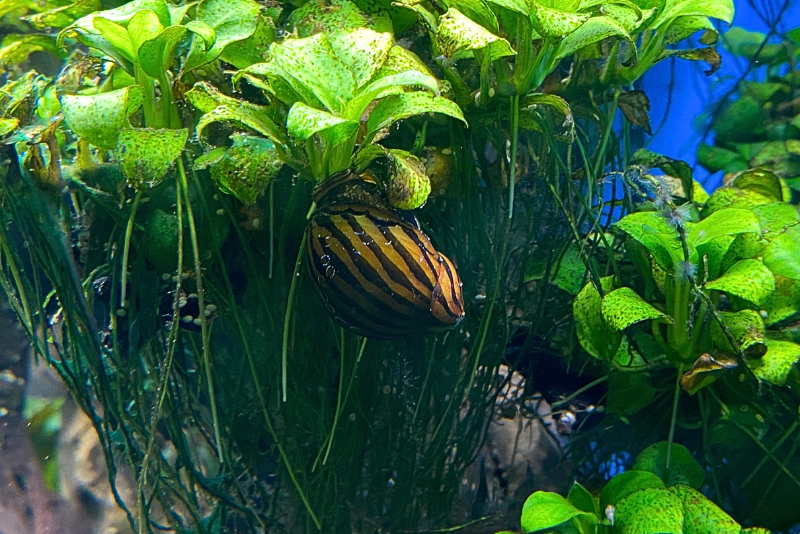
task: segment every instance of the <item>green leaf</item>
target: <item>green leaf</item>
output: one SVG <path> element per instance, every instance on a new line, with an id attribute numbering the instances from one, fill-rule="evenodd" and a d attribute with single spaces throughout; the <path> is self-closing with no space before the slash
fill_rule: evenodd
<path id="1" fill-rule="evenodd" d="M 492 33 L 470 19 L 454 8 L 450 8 L 446 13 L 439 18 L 439 26 L 436 35 L 436 39 L 439 49 L 444 56 L 450 58 L 462 50 L 477 50 L 485 48 L 492 43 L 496 48 L 491 52 L 495 59 L 505 56 L 516 55 L 508 41 Z"/>
<path id="2" fill-rule="evenodd" d="M 683 510 L 681 500 L 665 489 L 655 488 L 647 488 L 635 492 L 619 502 L 614 512 L 614 530 L 623 534 L 683 534 Z"/>
<path id="3" fill-rule="evenodd" d="M 621 230 L 640 243 L 647 249 L 662 269 L 669 271 L 683 259 L 683 253 L 677 230 L 670 226 L 664 217 L 655 212 L 643 211 L 630 214 L 614 224 L 617 229 Z"/>
<path id="4" fill-rule="evenodd" d="M 257 27 L 261 9 L 260 5 L 254 0 L 204 0 L 198 5 L 196 19 L 214 30 L 215 38 L 213 46 L 209 49 L 192 46 L 186 62 L 185 70 L 189 71 L 216 59 L 228 45 L 248 38 L 254 33 Z"/>
<path id="5" fill-rule="evenodd" d="M 139 49 L 138 56 L 139 62 L 142 68 L 148 75 L 158 79 L 163 78 L 166 72 L 175 58 L 175 51 L 182 38 L 186 34 L 187 28 L 180 26 L 173 26 L 165 29 L 154 38 L 143 42 Z"/>
<path id="6" fill-rule="evenodd" d="M 329 35 L 328 40 L 335 56 L 352 74 L 357 89 L 362 87 L 373 78 L 376 73 L 386 60 L 393 46 L 393 39 L 391 33 L 380 33 L 367 28 L 358 28 L 358 29 L 338 31 Z"/>
<path id="7" fill-rule="evenodd" d="M 680 0 L 668 3 L 664 11 L 659 17 L 659 21 L 651 27 L 656 28 L 662 23 L 679 16 L 702 16 L 716 18 L 731 24 L 734 16 L 734 7 L 733 0 Z"/>
<path id="8" fill-rule="evenodd" d="M 784 198 L 783 188 L 780 178 L 774 173 L 767 169 L 750 169 L 738 174 L 729 184 L 729 186 L 744 190 L 751 191 L 779 202 L 789 200 L 789 198 Z"/>
<path id="9" fill-rule="evenodd" d="M 773 274 L 796 280 L 800 280 L 800 226 L 796 226 L 789 227 L 772 239 L 763 254 L 763 260 L 764 264 Z"/>
<path id="10" fill-rule="evenodd" d="M 698 162 L 711 172 L 722 170 L 726 172 L 735 172 L 745 170 L 748 168 L 747 160 L 737 152 L 702 143 L 698 146 L 697 153 Z"/>
<path id="11" fill-rule="evenodd" d="M 220 157 L 215 157 L 213 162 L 209 166 L 211 175 L 223 192 L 234 196 L 245 205 L 251 205 L 255 203 L 268 184 L 277 174 L 283 164 L 278 155 L 272 142 L 266 139 L 239 134 L 232 135 L 233 144 L 227 150 L 223 149 Z"/>
<path id="12" fill-rule="evenodd" d="M 449 8 L 454 8 L 464 15 L 484 28 L 495 34 L 499 33 L 499 24 L 497 18 L 484 0 L 449 0 L 447 4 Z"/>
<path id="13" fill-rule="evenodd" d="M 767 339 L 767 352 L 762 358 L 753 360 L 747 360 L 748 365 L 759 380 L 764 381 L 779 386 L 784 385 L 789 374 L 793 367 L 800 359 L 800 345 L 787 341 L 773 340 Z"/>
<path id="14" fill-rule="evenodd" d="M 632 467 L 635 470 L 649 471 L 659 476 L 666 486 L 671 486 L 675 484 L 686 484 L 696 489 L 701 487 L 706 477 L 705 471 L 693 457 L 686 447 L 677 443 L 672 443 L 670 467 L 668 471 L 666 467 L 667 452 L 669 443 L 664 441 L 652 445 L 643 450 L 637 457 Z"/>
<path id="15" fill-rule="evenodd" d="M 697 247 L 725 235 L 735 235 L 749 233 L 760 234 L 761 231 L 757 216 L 750 210 L 730 208 L 719 210 L 692 226 L 687 236 L 690 245 Z"/>
<path id="16" fill-rule="evenodd" d="M 63 95 L 59 98 L 65 117 L 65 121 L 72 131 L 96 146 L 104 148 L 115 148 L 120 131 L 127 122 L 127 118 L 141 105 L 143 94 L 141 87 L 137 86 L 130 86 L 122 89 L 94 95 Z"/>
<path id="17" fill-rule="evenodd" d="M 719 312 L 725 326 L 736 341 L 737 345 L 747 358 L 761 358 L 767 350 L 765 343 L 766 337 L 763 320 L 760 314 L 753 310 L 746 309 L 736 312 Z M 715 344 L 727 352 L 734 352 L 733 348 L 728 341 L 717 321 L 712 321 L 710 328 L 710 335 Z"/>
<path id="18" fill-rule="evenodd" d="M 577 337 L 583 348 L 594 357 L 608 361 L 614 356 L 620 344 L 620 334 L 614 330 L 603 320 L 600 295 L 592 283 L 587 283 L 577 296 L 573 302 L 573 314 L 575 321 Z M 614 278 L 610 276 L 600 279 L 603 290 L 607 292 L 614 290 Z"/>
<path id="19" fill-rule="evenodd" d="M 120 53 L 127 61 L 134 62 L 135 54 L 132 42 L 126 28 L 110 20 L 100 17 L 94 17 L 94 24 L 95 27 L 102 37 L 112 45 L 116 51 Z"/>
<path id="20" fill-rule="evenodd" d="M 341 29 L 370 28 L 380 32 L 392 32 L 391 20 L 385 11 L 379 11 L 369 14 L 364 13 L 357 5 L 347 0 L 312 0 L 293 11 L 289 18 L 290 25 L 296 30 L 299 37 L 307 37 L 317 33 L 324 33 L 329 34 Z"/>
<path id="21" fill-rule="evenodd" d="M 774 275 L 760 260 L 750 259 L 745 259 L 737 262 L 720 277 L 706 285 L 707 289 L 722 291 L 749 301 L 757 305 L 761 304 L 775 289 Z"/>
<path id="22" fill-rule="evenodd" d="M 204 41 L 204 49 L 207 50 L 214 46 L 216 39 L 216 32 L 207 23 L 197 20 L 191 20 L 184 27 L 189 31 L 198 36 Z"/>
<path id="23" fill-rule="evenodd" d="M 594 515 L 598 514 L 597 504 L 594 498 L 589 491 L 577 482 L 574 482 L 570 489 L 567 499 L 580 510 Z"/>
<path id="24" fill-rule="evenodd" d="M 579 247 L 576 243 L 572 242 L 559 260 L 554 259 L 550 274 L 550 280 L 561 289 L 573 295 L 578 295 L 583 285 L 586 268 L 581 257 Z M 524 282 L 529 282 L 533 280 L 540 280 L 545 276 L 548 260 L 546 256 L 532 255 L 527 265 L 524 277 Z"/>
<path id="25" fill-rule="evenodd" d="M 607 294 L 602 298 L 601 308 L 603 320 L 614 330 L 621 331 L 632 325 L 645 320 L 658 319 L 672 323 L 670 317 L 658 310 L 644 300 L 632 288 L 622 287 Z"/>
<path id="26" fill-rule="evenodd" d="M 750 209 L 760 205 L 772 203 L 773 199 L 753 192 L 730 187 L 721 187 L 714 192 L 706 203 L 701 215 L 706 216 L 726 208 Z"/>
<path id="27" fill-rule="evenodd" d="M 220 105 L 201 116 L 196 127 L 196 134 L 199 139 L 204 129 L 213 122 L 230 122 L 246 129 L 251 129 L 262 134 L 276 143 L 286 145 L 286 139 L 280 128 L 275 124 L 269 116 L 266 109 L 255 105 L 246 107 L 242 106 Z"/>
<path id="28" fill-rule="evenodd" d="M 791 279 L 776 275 L 775 280 L 776 290 L 760 305 L 765 316 L 764 323 L 768 326 L 788 318 L 800 312 L 800 280 Z"/>
<path id="29" fill-rule="evenodd" d="M 555 527 L 575 518 L 584 518 L 592 524 L 597 524 L 597 516 L 582 511 L 560 495 L 549 492 L 537 491 L 526 500 L 523 506 L 521 518 L 522 529 L 526 532 L 531 532 Z"/>
<path id="30" fill-rule="evenodd" d="M 0 67 L 9 66 L 21 63 L 27 60 L 31 53 L 41 51 L 47 51 L 59 57 L 65 57 L 64 51 L 57 46 L 56 41 L 52 36 L 39 34 L 27 35 L 13 34 L 5 36 L 2 40 L 2 47 L 0 47 Z"/>
<path id="31" fill-rule="evenodd" d="M 631 42 L 631 37 L 620 23 L 611 17 L 605 16 L 599 16 L 591 18 L 574 30 L 567 34 L 560 43 L 556 52 L 556 58 L 562 58 L 567 57 L 584 47 L 613 36 L 621 38 Z"/>
<path id="32" fill-rule="evenodd" d="M 243 40 L 232 43 L 225 47 L 219 57 L 224 61 L 231 64 L 239 70 L 253 64 L 263 61 L 269 45 L 276 41 L 276 28 L 273 19 L 266 14 L 266 10 L 262 9 L 259 15 L 256 27 L 252 35 Z"/>
<path id="33" fill-rule="evenodd" d="M 731 142 L 745 142 L 759 140 L 765 131 L 764 126 L 765 116 L 760 103 L 750 96 L 743 96 L 730 104 L 714 119 L 713 124 L 716 135 L 716 143 L 723 146 Z"/>
<path id="34" fill-rule="evenodd" d="M 572 13 L 548 7 L 534 0 L 530 3 L 531 11 L 531 18 L 534 27 L 539 34 L 547 38 L 562 38 L 574 32 L 583 24 L 590 19 L 591 15 L 587 13 Z"/>
<path id="35" fill-rule="evenodd" d="M 142 43 L 148 40 L 153 39 L 164 29 L 159 21 L 158 17 L 152 10 L 143 10 L 138 12 L 132 17 L 127 26 L 127 30 L 132 46 L 133 57 L 136 58 L 140 47 Z"/>
<path id="36" fill-rule="evenodd" d="M 358 121 L 352 121 L 338 117 L 326 111 L 315 109 L 298 102 L 291 107 L 287 119 L 287 131 L 300 142 L 303 142 L 314 134 L 337 127 L 339 135 L 349 137 L 353 136 L 357 133 L 359 125 Z M 347 125 L 343 128 L 342 129 L 342 125 Z"/>
<path id="37" fill-rule="evenodd" d="M 27 21 L 35 28 L 39 30 L 46 30 L 52 28 L 63 28 L 69 26 L 77 19 L 99 10 L 103 7 L 101 0 L 79 0 L 75 2 L 63 5 L 34 14 L 21 17 L 21 20 Z M 48 2 L 43 5 L 52 5 L 52 2 Z M 4 11 L 0 8 L 0 12 Z"/>
<path id="38" fill-rule="evenodd" d="M 0 138 L 15 130 L 19 124 L 19 120 L 15 118 L 0 118 Z"/>
<path id="39" fill-rule="evenodd" d="M 717 31 L 710 19 L 705 16 L 699 16 L 685 15 L 676 18 L 667 28 L 664 40 L 665 44 L 674 44 L 687 38 L 699 31 L 705 31 L 712 32 L 716 35 Z M 717 41 L 715 36 L 714 41 Z"/>
<path id="40" fill-rule="evenodd" d="M 609 376 L 609 388 L 607 409 L 610 413 L 624 416 L 633 415 L 649 405 L 655 395 L 655 389 L 648 373 L 640 373 L 612 371 Z"/>
<path id="41" fill-rule="evenodd" d="M 353 98 L 356 87 L 355 78 L 342 61 L 337 58 L 325 34 L 318 34 L 307 38 L 295 39 L 286 39 L 282 43 L 273 45 L 271 51 L 273 59 L 284 72 L 292 74 L 286 81 L 300 94 L 304 89 L 311 92 L 331 112 L 340 112 L 346 102 Z"/>
<path id="42" fill-rule="evenodd" d="M 523 15 L 527 17 L 530 16 L 530 10 L 529 3 L 524 0 L 487 0 L 488 2 L 497 6 L 503 7 L 510 10 Z"/>
<path id="43" fill-rule="evenodd" d="M 439 87 L 436 78 L 418 71 L 406 71 L 396 74 L 391 74 L 379 77 L 360 89 L 355 96 L 345 107 L 342 114 L 345 118 L 358 121 L 373 100 L 396 94 L 404 93 L 404 87 L 417 86 L 426 88 L 438 95 Z"/>
<path id="44" fill-rule="evenodd" d="M 139 191 L 151 188 L 160 183 L 176 159 L 181 155 L 188 136 L 188 129 L 146 129 L 125 129 L 120 132 L 116 152 L 120 165 L 120 169 L 130 185 Z"/>
<path id="45" fill-rule="evenodd" d="M 388 127 L 395 122 L 424 113 L 441 113 L 459 119 L 466 125 L 466 120 L 457 104 L 443 97 L 437 96 L 424 92 L 408 92 L 402 94 L 390 96 L 381 100 L 372 111 L 367 122 L 368 138 L 372 138 L 380 130 Z"/>
<path id="46" fill-rule="evenodd" d="M 418 208 L 426 202 L 431 190 L 430 180 L 425 171 L 425 164 L 411 153 L 397 149 L 387 149 L 386 154 L 389 159 L 389 182 L 387 188 L 387 194 L 389 202 L 392 206 L 400 209 L 407 210 Z"/>
<path id="47" fill-rule="evenodd" d="M 612 477 L 604 487 L 599 496 L 599 507 L 602 512 L 610 505 L 615 506 L 623 499 L 637 491 L 648 488 L 665 488 L 664 482 L 656 475 L 648 471 L 629 470 Z"/>
<path id="48" fill-rule="evenodd" d="M 681 500 L 683 504 L 683 532 L 687 534 L 703 534 L 707 533 L 724 534 L 740 534 L 741 526 L 722 510 L 698 491 L 686 485 L 678 484 L 669 488 L 670 492 Z"/>

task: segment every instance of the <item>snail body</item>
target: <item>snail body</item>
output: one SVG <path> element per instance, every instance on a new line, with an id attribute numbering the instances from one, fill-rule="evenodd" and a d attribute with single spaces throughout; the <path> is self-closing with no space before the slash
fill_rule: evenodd
<path id="1" fill-rule="evenodd" d="M 329 311 L 338 323 L 364 336 L 379 339 L 391 339 L 432 331 L 446 330 L 458 324 L 464 315 L 463 298 L 460 279 L 454 265 L 447 257 L 435 250 L 430 240 L 414 222 L 386 204 L 375 180 L 346 171 L 331 177 L 316 188 L 314 194 L 317 209 L 307 227 L 306 253 L 310 272 Z"/>

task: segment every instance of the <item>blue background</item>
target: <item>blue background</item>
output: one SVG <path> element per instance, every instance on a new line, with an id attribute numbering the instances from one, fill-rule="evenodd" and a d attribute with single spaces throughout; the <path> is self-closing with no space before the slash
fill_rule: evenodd
<path id="1" fill-rule="evenodd" d="M 722 179 L 721 173 L 710 174 L 696 163 L 695 152 L 705 129 L 703 124 L 695 126 L 698 116 L 712 106 L 745 72 L 746 63 L 730 55 L 724 47 L 724 35 L 716 47 L 722 58 L 722 67 L 709 77 L 702 72 L 709 67 L 704 63 L 677 59 L 665 60 L 658 64 L 645 76 L 641 87 L 649 97 L 651 106 L 651 123 L 654 135 L 646 145 L 652 151 L 686 161 L 695 168 L 695 176 L 709 191 L 719 186 Z M 769 25 L 758 14 L 776 17 L 786 1 L 790 2 L 775 27 L 780 33 L 800 25 L 800 0 L 734 0 L 736 13 L 732 26 L 738 26 L 750 31 L 769 32 Z M 722 22 L 718 27 L 723 34 L 729 27 Z M 672 97 L 669 109 L 667 105 L 671 86 Z M 710 144 L 713 138 L 709 137 L 705 141 Z M 684 42 L 680 47 L 688 47 Z"/>

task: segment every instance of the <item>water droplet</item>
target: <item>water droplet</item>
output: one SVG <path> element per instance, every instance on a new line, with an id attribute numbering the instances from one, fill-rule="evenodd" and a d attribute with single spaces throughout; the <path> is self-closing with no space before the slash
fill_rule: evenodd
<path id="1" fill-rule="evenodd" d="M 328 278 L 333 278 L 335 275 L 335 270 L 333 266 L 329 265 L 326 269 L 325 273 Z"/>

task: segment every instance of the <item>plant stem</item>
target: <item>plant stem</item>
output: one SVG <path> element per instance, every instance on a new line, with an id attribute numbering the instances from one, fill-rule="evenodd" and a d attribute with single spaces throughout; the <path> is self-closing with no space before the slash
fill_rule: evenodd
<path id="1" fill-rule="evenodd" d="M 127 285 L 128 269 L 130 245 L 136 212 L 142 195 L 142 191 L 137 191 L 132 206 L 130 215 L 127 223 L 124 243 L 122 263 L 120 307 L 124 309 L 128 309 L 127 298 Z"/>
<path id="2" fill-rule="evenodd" d="M 683 373 L 683 364 L 679 362 L 678 366 L 673 398 L 672 414 L 671 415 L 670 426 L 668 434 L 668 442 L 665 466 L 667 471 L 669 471 L 671 459 L 672 448 L 677 418 L 677 411 L 679 406 L 680 392 L 680 379 Z"/>
<path id="3" fill-rule="evenodd" d="M 210 342 L 210 331 L 205 311 L 204 292 L 202 280 L 202 266 L 200 260 L 200 253 L 195 222 L 189 196 L 188 185 L 182 157 L 178 157 L 177 165 L 186 206 L 193 251 L 197 290 L 202 343 L 203 358 L 205 371 L 205 376 L 209 390 L 209 399 L 218 458 L 220 462 L 224 462 L 224 445 L 221 438 L 213 378 L 211 371 Z M 182 231 L 182 221 L 179 221 L 179 231 Z M 178 276 L 183 276 L 179 271 Z"/>

